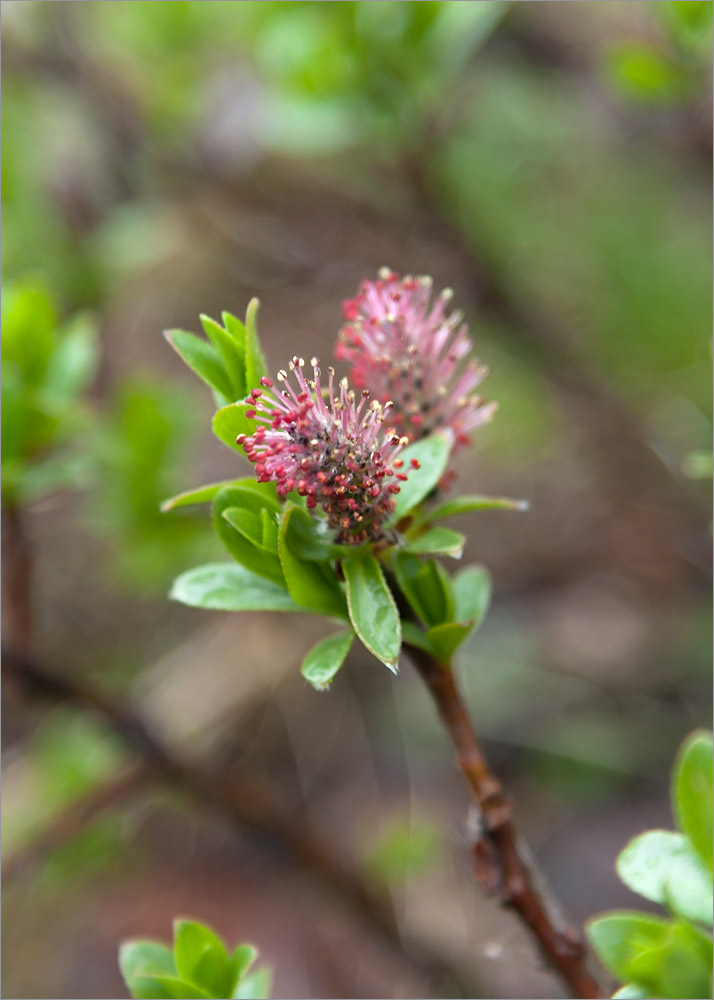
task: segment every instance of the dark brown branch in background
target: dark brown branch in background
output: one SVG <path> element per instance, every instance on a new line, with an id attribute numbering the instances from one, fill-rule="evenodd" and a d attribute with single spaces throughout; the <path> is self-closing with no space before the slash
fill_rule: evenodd
<path id="1" fill-rule="evenodd" d="M 63 702 L 81 710 L 99 714 L 142 760 L 138 768 L 174 784 L 177 788 L 225 817 L 240 829 L 247 827 L 259 831 L 278 844 L 350 910 L 358 915 L 435 987 L 446 984 L 466 998 L 480 993 L 466 973 L 454 968 L 429 942 L 401 936 L 390 897 L 331 852 L 328 846 L 286 810 L 264 782 L 245 775 L 225 775 L 176 755 L 155 738 L 132 708 L 85 682 L 59 675 L 45 668 L 32 659 L 8 647 L 2 646 L 3 673 L 31 698 Z M 117 788 L 97 792 L 97 802 L 90 802 L 86 815 L 91 818 L 97 805 L 111 805 L 111 796 L 129 792 L 117 777 Z"/>
<path id="2" fill-rule="evenodd" d="M 407 646 L 407 651 L 430 692 L 456 752 L 460 769 L 473 793 L 480 812 L 481 828 L 473 849 L 474 867 L 477 879 L 487 893 L 498 897 L 502 905 L 512 910 L 531 931 L 550 967 L 556 971 L 572 992 L 567 995 L 582 998 L 596 998 L 604 996 L 596 980 L 587 968 L 588 954 L 581 937 L 573 928 L 562 926 L 560 919 L 550 912 L 537 891 L 528 865 L 519 851 L 511 804 L 500 781 L 492 772 L 476 737 L 450 667 L 439 664 L 426 652 L 414 646 Z"/>
<path id="3" fill-rule="evenodd" d="M 17 505 L 3 504 L 2 509 L 2 622 L 3 640 L 17 650 L 29 655 L 32 643 L 32 553 L 25 529 L 23 514 Z"/>

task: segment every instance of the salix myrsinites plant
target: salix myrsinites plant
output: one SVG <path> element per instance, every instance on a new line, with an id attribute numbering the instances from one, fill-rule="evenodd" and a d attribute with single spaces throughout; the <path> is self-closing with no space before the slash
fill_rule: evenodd
<path id="1" fill-rule="evenodd" d="M 253 463 L 255 475 L 196 488 L 165 503 L 165 509 L 211 501 L 216 530 L 235 562 L 198 567 L 177 578 L 172 597 L 191 605 L 228 610 L 301 610 L 327 616 L 345 626 L 319 643 L 304 660 L 303 674 L 318 689 L 327 688 L 357 635 L 372 654 L 395 671 L 403 639 L 445 663 L 481 620 L 488 602 L 489 582 L 483 567 L 469 567 L 451 579 L 437 557 L 461 557 L 465 536 L 438 522 L 464 512 L 489 508 L 521 509 L 519 501 L 475 496 L 443 499 L 442 489 L 453 473 L 449 466 L 454 452 L 469 442 L 468 432 L 490 419 L 496 407 L 474 393 L 487 370 L 469 357 L 472 345 L 461 313 L 448 311 L 449 289 L 433 297 L 429 277 L 402 277 L 384 268 L 376 281 L 364 281 L 356 297 L 343 305 L 346 323 L 338 333 L 335 359 L 349 363 L 348 373 L 339 377 L 331 365 L 323 375 L 318 359 L 294 358 L 272 378 L 267 372 L 255 326 L 257 300 L 250 303 L 245 324 L 225 313 L 222 325 L 202 316 L 206 339 L 181 331 L 168 332 L 168 339 L 191 368 L 211 387 L 219 407 L 212 425 L 218 437 Z"/>

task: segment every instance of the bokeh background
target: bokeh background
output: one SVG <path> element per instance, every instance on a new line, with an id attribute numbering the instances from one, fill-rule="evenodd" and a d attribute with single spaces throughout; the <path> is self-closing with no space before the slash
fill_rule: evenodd
<path id="1" fill-rule="evenodd" d="M 451 286 L 471 325 L 477 356 L 492 369 L 483 390 L 501 409 L 460 460 L 460 488 L 529 499 L 530 512 L 471 515 L 466 559 L 487 564 L 496 586 L 491 614 L 460 659 L 476 728 L 516 801 L 520 824 L 572 919 L 634 901 L 612 871 L 616 854 L 630 836 L 649 826 L 671 826 L 667 776 L 676 746 L 693 727 L 710 725 L 711 259 L 711 3 L 689 2 L 20 2 L 3 3 L 3 269 L 5 281 L 45 288 L 61 317 L 89 310 L 102 337 L 99 367 L 65 482 L 22 511 L 33 555 L 34 653 L 46 666 L 129 699 L 178 752 L 269 785 L 297 830 L 307 826 L 393 896 L 402 928 L 467 973 L 476 997 L 561 996 L 520 927 L 476 891 L 469 871 L 466 796 L 430 704 L 407 662 L 397 679 L 357 650 L 325 696 L 301 680 L 298 665 L 321 625 L 301 618 L 199 612 L 167 601 L 171 579 L 185 567 L 222 557 L 202 510 L 161 516 L 158 502 L 180 489 L 248 471 L 210 435 L 211 398 L 164 342 L 163 328 L 198 329 L 198 313 L 243 312 L 252 295 L 261 298 L 260 330 L 271 369 L 282 367 L 294 352 L 330 358 L 343 300 L 382 264 Z M 130 934 L 168 939 L 174 914 L 210 922 L 228 941 L 253 940 L 275 972 L 275 997 L 450 996 L 345 906 L 269 835 L 234 827 L 160 781 L 131 780 L 132 754 L 99 720 L 66 707 L 35 703 L 7 685 L 3 719 L 4 995 L 17 998 L 126 996 L 116 965 L 116 944 Z M 82 810 L 87 797 L 128 772 L 130 781 L 100 809 Z"/>

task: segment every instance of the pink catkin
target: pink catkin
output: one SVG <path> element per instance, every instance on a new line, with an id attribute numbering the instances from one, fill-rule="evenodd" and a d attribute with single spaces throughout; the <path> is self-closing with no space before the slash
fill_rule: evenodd
<path id="1" fill-rule="evenodd" d="M 318 359 L 312 359 L 313 379 L 305 379 L 303 359 L 294 358 L 290 365 L 295 387 L 286 371 L 279 372 L 277 378 L 284 388 L 275 390 L 271 379 L 261 378 L 262 389 L 253 389 L 247 401 L 253 405 L 244 412 L 258 424 L 252 435 L 237 438 L 254 466 L 259 482 L 276 481 L 278 496 L 284 497 L 294 490 L 305 498 L 308 509 L 322 508 L 329 526 L 338 532 L 339 543 L 355 545 L 384 538 L 385 523 L 395 508 L 394 495 L 400 491 L 399 482 L 406 479 L 398 453 L 407 442 L 393 427 L 384 427 L 390 403 L 370 399 L 367 391 L 356 394 L 342 378 L 336 395 L 333 369 L 329 368 L 327 398 L 323 396 Z"/>
<path id="2" fill-rule="evenodd" d="M 377 281 L 363 281 L 356 297 L 343 303 L 345 321 L 336 348 L 336 357 L 351 364 L 350 379 L 357 388 L 368 390 L 372 397 L 382 402 L 393 401 L 390 419 L 402 435 L 413 441 L 437 431 L 452 430 L 455 449 L 469 443 L 468 432 L 487 422 L 496 410 L 496 403 L 487 403 L 473 391 L 488 373 L 487 367 L 466 358 L 473 348 L 460 312 L 446 313 L 452 292 L 448 288 L 432 299 L 432 278 L 403 276 L 383 268 Z"/>

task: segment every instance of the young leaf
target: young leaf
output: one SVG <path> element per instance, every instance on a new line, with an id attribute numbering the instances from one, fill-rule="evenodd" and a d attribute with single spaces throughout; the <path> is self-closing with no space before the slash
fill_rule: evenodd
<path id="1" fill-rule="evenodd" d="M 426 634 L 426 638 L 435 657 L 440 663 L 445 664 L 450 662 L 456 650 L 468 637 L 472 630 L 473 626 L 465 623 L 443 623 L 429 629 Z"/>
<path id="2" fill-rule="evenodd" d="M 634 984 L 627 984 L 614 994 L 612 1000 L 653 1000 L 652 995 L 639 986 Z"/>
<path id="3" fill-rule="evenodd" d="M 165 331 L 166 339 L 182 358 L 187 365 L 205 382 L 216 391 L 227 401 L 232 400 L 232 388 L 230 379 L 216 351 L 212 345 L 195 334 L 179 330 Z"/>
<path id="4" fill-rule="evenodd" d="M 438 433 L 411 444 L 398 455 L 404 461 L 404 469 L 408 477 L 401 485 L 400 491 L 395 498 L 395 509 L 390 519 L 394 523 L 402 518 L 426 497 L 437 484 L 441 478 L 448 462 L 452 444 L 451 437 L 444 434 Z M 420 464 L 419 468 L 410 468 L 411 459 L 416 459 Z"/>
<path id="5" fill-rule="evenodd" d="M 681 748 L 674 766 L 672 795 L 674 813 L 679 827 L 688 837 L 701 858 L 711 872 L 712 866 L 713 751 L 711 733 L 701 730 L 691 734 Z"/>
<path id="6" fill-rule="evenodd" d="M 64 333 L 59 339 L 57 345 L 49 358 L 43 380 L 43 390 L 49 394 L 52 400 L 64 405 L 76 398 L 90 383 L 95 374 L 99 355 L 96 327 L 86 315 L 80 315 L 73 319 Z"/>
<path id="7" fill-rule="evenodd" d="M 175 963 L 171 949 L 157 942 L 145 940 L 127 940 L 120 946 L 118 959 L 120 971 L 129 992 L 137 1000 L 166 1000 L 171 994 L 151 976 L 176 975 Z"/>
<path id="8" fill-rule="evenodd" d="M 324 520 L 320 520 L 310 515 L 305 509 L 295 508 L 286 526 L 287 538 L 291 552 L 301 559 L 309 561 L 333 561 L 339 558 L 345 558 L 354 550 L 349 546 L 339 545 L 334 542 L 334 533 L 327 526 Z"/>
<path id="9" fill-rule="evenodd" d="M 689 998 L 693 1000 L 706 1000 L 711 997 L 712 951 L 712 939 L 687 922 L 678 920 L 670 924 L 660 940 L 647 947 L 642 948 L 629 961 L 630 972 L 628 978 L 642 985 L 658 997 L 669 998 Z"/>
<path id="10" fill-rule="evenodd" d="M 686 837 L 677 833 L 660 830 L 651 830 L 633 839 L 620 854 L 616 863 L 616 869 L 622 881 L 631 889 L 647 899 L 669 906 L 680 916 L 712 925 L 712 888 L 711 875 Z"/>
<path id="11" fill-rule="evenodd" d="M 588 936 L 596 952 L 605 966 L 618 978 L 625 981 L 635 978 L 631 975 L 631 962 L 643 951 L 659 944 L 667 933 L 670 924 L 665 920 L 634 911 L 616 911 L 590 921 L 587 927 Z"/>
<path id="12" fill-rule="evenodd" d="M 459 559 L 462 555 L 466 539 L 464 535 L 447 528 L 438 526 L 418 535 L 407 544 L 405 551 L 415 554 L 421 554 L 444 555 Z"/>
<path id="13" fill-rule="evenodd" d="M 200 504 L 212 501 L 222 489 L 241 483 L 242 479 L 234 479 L 204 485 L 181 493 L 163 501 L 160 506 L 161 512 L 169 512 L 180 507 Z"/>
<path id="14" fill-rule="evenodd" d="M 428 641 L 427 634 L 416 623 L 408 621 L 402 621 L 402 633 L 403 643 L 415 646 L 429 653 L 433 652 L 430 642 Z"/>
<path id="15" fill-rule="evenodd" d="M 267 1000 L 270 995 L 271 981 L 272 977 L 270 971 L 265 968 L 261 968 L 242 978 L 238 983 L 232 995 L 232 1000 Z"/>
<path id="16" fill-rule="evenodd" d="M 231 995 L 234 996 L 234 990 L 237 986 L 240 980 L 246 973 L 257 957 L 258 953 L 257 949 L 253 946 L 249 944 L 240 944 L 234 950 L 230 958 L 230 962 L 232 974 Z"/>
<path id="17" fill-rule="evenodd" d="M 218 997 L 227 996 L 233 985 L 233 973 L 224 944 L 213 931 L 198 922 L 186 920 L 175 920 L 174 925 L 174 956 L 178 976 L 185 981 L 199 985 L 209 996 Z"/>
<path id="18" fill-rule="evenodd" d="M 296 605 L 284 587 L 264 577 L 256 575 L 241 565 L 234 563 L 215 563 L 200 566 L 183 573 L 174 581 L 169 598 L 190 606 L 213 610 L 234 611 L 295 611 L 304 610 Z"/>
<path id="19" fill-rule="evenodd" d="M 277 556 L 267 552 L 255 544 L 226 520 L 223 515 L 227 509 L 244 506 L 246 491 L 241 488 L 226 488 L 215 496 L 212 512 L 214 527 L 221 540 L 227 549 L 236 560 L 254 573 L 268 578 L 284 587 L 285 580 L 280 561 Z M 262 541 L 262 526 L 258 525 L 256 530 L 260 531 L 260 538 Z M 271 484 L 255 484 L 259 486 Z"/>
<path id="20" fill-rule="evenodd" d="M 433 509 L 425 513 L 424 520 L 428 522 L 432 522 L 454 516 L 482 510 L 506 510 L 525 511 L 529 509 L 529 502 L 525 500 L 518 500 L 507 498 L 478 495 L 466 495 L 445 501 Z"/>
<path id="21" fill-rule="evenodd" d="M 484 618 L 490 602 L 491 594 L 491 585 L 490 576 L 485 567 L 477 565 L 464 568 L 456 575 L 452 582 L 455 606 L 454 620 L 458 622 L 470 622 L 475 629 L 479 626 Z"/>
<path id="22" fill-rule="evenodd" d="M 232 387 L 232 392 L 228 398 L 232 401 L 244 398 L 247 394 L 245 374 L 244 346 L 239 345 L 229 332 L 209 317 L 201 314 L 200 319 L 204 330 L 215 350 L 222 361 Z"/>
<path id="23" fill-rule="evenodd" d="M 372 555 L 361 558 L 350 558 L 341 563 L 347 585 L 347 600 L 351 622 L 363 645 L 378 659 L 396 673 L 401 643 L 401 622 L 393 597 L 384 578 L 380 565 Z"/>
<path id="24" fill-rule="evenodd" d="M 250 436 L 255 432 L 257 426 L 254 420 L 245 416 L 246 409 L 250 408 L 250 404 L 244 401 L 239 401 L 223 407 L 216 412 L 212 421 L 212 429 L 215 436 L 229 447 L 243 454 L 242 446 L 236 444 L 236 439 L 241 433 Z"/>
<path id="25" fill-rule="evenodd" d="M 260 304 L 258 298 L 253 298 L 250 302 L 247 309 L 245 326 L 246 340 L 245 356 L 247 392 L 259 385 L 260 378 L 267 375 L 267 366 L 260 345 L 257 332 L 257 312 Z"/>
<path id="26" fill-rule="evenodd" d="M 343 618 L 347 618 L 347 609 L 342 588 L 332 567 L 300 559 L 291 548 L 292 521 L 305 513 L 298 507 L 288 507 L 283 516 L 278 533 L 280 561 L 288 589 L 294 601 L 306 609 L 321 614 Z"/>
<path id="27" fill-rule="evenodd" d="M 190 983 L 176 976 L 162 975 L 157 975 L 148 978 L 148 984 L 155 985 L 164 992 L 160 993 L 148 991 L 141 993 L 142 997 L 150 998 L 159 997 L 167 997 L 171 1000 L 212 1000 L 212 994 L 206 991 L 194 983 Z M 144 977 L 138 975 L 134 980 L 141 985 Z M 143 986 L 144 991 L 148 988 Z"/>
<path id="28" fill-rule="evenodd" d="M 342 665 L 351 647 L 355 633 L 351 630 L 337 633 L 326 638 L 317 643 L 308 653 L 302 662 L 301 673 L 317 691 L 323 691 L 328 689 L 335 675 Z"/>
<path id="29" fill-rule="evenodd" d="M 395 569 L 399 586 L 419 618 L 428 625 L 436 625 L 453 620 L 454 604 L 450 578 L 441 565 L 433 559 L 425 562 L 413 554 L 401 552 L 395 561 Z"/>

